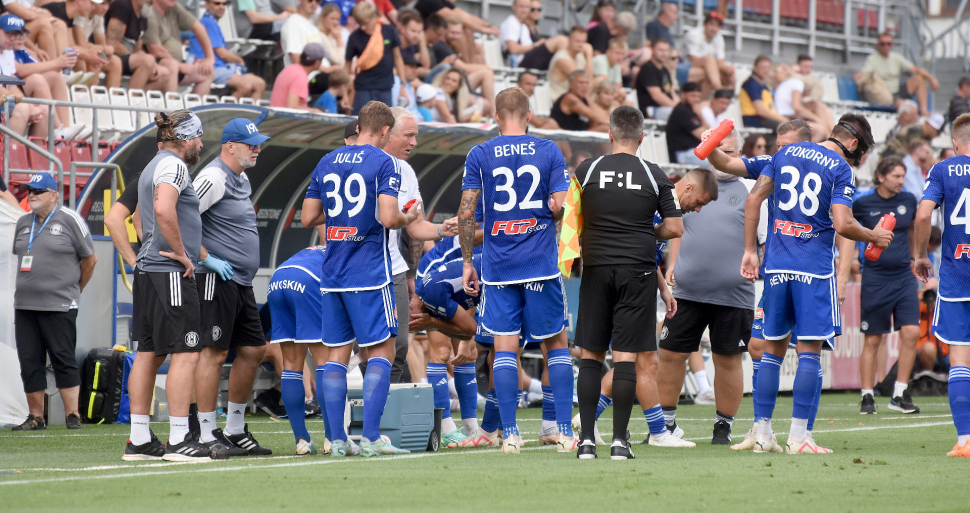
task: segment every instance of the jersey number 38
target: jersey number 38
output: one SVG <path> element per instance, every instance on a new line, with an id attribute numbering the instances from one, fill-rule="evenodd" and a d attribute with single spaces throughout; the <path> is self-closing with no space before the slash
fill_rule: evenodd
<path id="1" fill-rule="evenodd" d="M 788 199 L 778 204 L 778 207 L 785 211 L 792 210 L 797 204 L 805 216 L 812 216 L 817 213 L 819 206 L 818 196 L 822 188 L 822 179 L 817 173 L 811 172 L 806 175 L 801 185 L 802 193 L 798 192 L 798 184 L 800 177 L 800 172 L 795 166 L 783 166 L 780 170 L 782 174 L 788 174 L 792 176 L 789 182 L 781 184 L 781 189 L 789 193 Z"/>

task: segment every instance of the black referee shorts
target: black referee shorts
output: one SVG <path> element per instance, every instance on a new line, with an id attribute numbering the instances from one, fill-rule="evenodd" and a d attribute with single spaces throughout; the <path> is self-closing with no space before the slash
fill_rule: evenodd
<path id="1" fill-rule="evenodd" d="M 636 353 L 656 350 L 656 311 L 657 277 L 655 269 L 629 268 L 606 266 L 584 267 L 580 289 L 575 346 L 594 352 L 604 352 L 608 350 Z"/>
<path id="2" fill-rule="evenodd" d="M 56 387 L 60 389 L 76 387 L 80 385 L 80 375 L 75 354 L 77 334 L 76 327 L 77 309 L 60 312 L 39 311 L 15 309 L 15 337 L 24 390 L 27 394 L 45 390 L 47 386 L 45 369 L 48 356 L 53 368 Z"/>
<path id="3" fill-rule="evenodd" d="M 182 352 L 201 352 L 199 300 L 195 278 L 184 278 L 181 272 L 147 272 L 136 269 L 133 290 L 133 339 L 138 341 L 137 351 L 150 351 L 159 356 Z"/>
<path id="4" fill-rule="evenodd" d="M 677 299 L 677 311 L 673 318 L 665 319 L 660 338 L 660 348 L 677 353 L 691 353 L 698 350 L 704 330 L 709 327 L 712 353 L 723 355 L 734 355 L 746 352 L 751 333 L 754 314 L 754 310 L 705 303 L 683 299 Z"/>
<path id="5" fill-rule="evenodd" d="M 223 349 L 240 346 L 262 346 L 266 343 L 252 286 L 243 286 L 231 280 L 223 280 L 215 273 L 198 273 L 197 277 L 202 329 L 202 345 Z"/>

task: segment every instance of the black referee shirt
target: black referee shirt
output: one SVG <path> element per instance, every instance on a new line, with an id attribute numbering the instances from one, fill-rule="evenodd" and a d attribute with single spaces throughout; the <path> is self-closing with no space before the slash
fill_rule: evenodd
<path id="1" fill-rule="evenodd" d="M 656 212 L 663 218 L 683 216 L 674 199 L 672 183 L 660 167 L 629 154 L 615 154 L 586 160 L 576 169 L 576 176 L 582 186 L 582 209 L 584 221 L 581 244 L 584 266 L 632 266 L 652 269 L 656 267 L 656 240 L 654 230 L 654 216 Z"/>

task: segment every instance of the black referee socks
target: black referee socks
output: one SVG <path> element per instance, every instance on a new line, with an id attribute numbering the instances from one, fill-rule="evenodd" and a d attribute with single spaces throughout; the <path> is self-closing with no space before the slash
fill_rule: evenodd
<path id="1" fill-rule="evenodd" d="M 603 374 L 603 363 L 593 359 L 581 359 L 577 382 L 577 395 L 579 406 L 581 425 L 581 431 L 580 436 L 581 440 L 594 440 L 594 430 L 596 419 L 596 410 L 600 395 L 601 381 Z"/>
<path id="2" fill-rule="evenodd" d="M 614 362 L 613 367 L 613 439 L 625 439 L 634 399 L 636 394 L 636 368 L 634 362 Z"/>

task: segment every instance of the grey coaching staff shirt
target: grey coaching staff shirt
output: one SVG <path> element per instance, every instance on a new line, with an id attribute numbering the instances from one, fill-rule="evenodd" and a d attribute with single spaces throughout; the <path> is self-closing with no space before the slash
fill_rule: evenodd
<path id="1" fill-rule="evenodd" d="M 230 279 L 243 286 L 252 286 L 252 281 L 260 262 L 260 249 L 255 210 L 250 199 L 252 191 L 250 181 L 244 171 L 238 175 L 222 161 L 221 157 L 217 157 L 198 174 L 193 184 L 200 201 L 199 210 L 203 218 L 202 243 L 208 252 L 229 263 L 235 272 Z M 204 266 L 198 266 L 196 273 L 208 273 L 213 272 Z"/>
<path id="2" fill-rule="evenodd" d="M 153 199 L 155 186 L 164 182 L 173 186 L 179 191 L 176 209 L 181 237 L 187 257 L 193 262 L 197 262 L 199 258 L 202 234 L 202 224 L 199 212 L 199 202 L 185 163 L 177 154 L 168 150 L 161 150 L 143 171 L 138 183 L 139 203 L 143 207 L 140 211 L 143 231 L 143 240 L 141 248 L 137 256 L 138 268 L 147 272 L 185 272 L 183 265 L 177 261 L 160 255 L 160 251 L 172 252 L 172 248 L 167 243 L 156 225 Z"/>
<path id="3" fill-rule="evenodd" d="M 48 215 L 49 220 L 38 219 L 34 224 L 34 238 L 29 254 L 33 257 L 30 272 L 17 272 L 14 308 L 22 310 L 64 312 L 77 308 L 80 296 L 81 260 L 94 254 L 93 240 L 85 221 L 75 212 L 65 207 L 58 206 Z M 30 212 L 18 218 L 12 251 L 18 256 L 18 266 L 28 252 L 28 245 L 34 213 Z"/>

